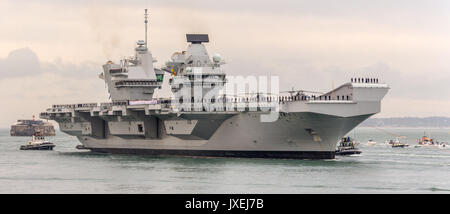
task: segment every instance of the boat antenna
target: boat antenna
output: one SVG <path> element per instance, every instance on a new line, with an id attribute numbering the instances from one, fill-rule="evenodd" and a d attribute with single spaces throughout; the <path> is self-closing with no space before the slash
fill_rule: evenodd
<path id="1" fill-rule="evenodd" d="M 334 96 L 334 80 L 332 80 L 332 88 L 331 95 L 332 99 L 331 97 L 332 100 Z"/>
<path id="2" fill-rule="evenodd" d="M 145 19 L 144 24 L 145 22 L 145 46 L 147 49 L 147 29 L 148 19 L 148 15 L 149 15 L 147 11 L 149 10 L 145 9 L 145 13 L 144 15 Z"/>

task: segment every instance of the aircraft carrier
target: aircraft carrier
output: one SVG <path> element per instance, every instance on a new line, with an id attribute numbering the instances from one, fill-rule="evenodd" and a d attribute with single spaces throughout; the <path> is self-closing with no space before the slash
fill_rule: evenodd
<path id="1" fill-rule="evenodd" d="M 61 131 L 77 137 L 83 146 L 95 152 L 133 154 L 193 156 L 270 158 L 303 159 L 334 159 L 337 141 L 363 121 L 380 111 L 381 101 L 389 89 L 387 84 L 381 83 L 375 78 L 354 78 L 327 93 L 320 93 L 297 90 L 290 91 L 285 94 L 279 92 L 276 81 L 270 83 L 272 89 L 259 90 L 264 87 L 258 86 L 258 91 L 249 91 L 247 85 L 241 94 L 238 89 L 228 90 L 230 85 L 243 82 L 227 76 L 221 65 L 226 64 L 219 55 L 210 56 L 204 44 L 210 41 L 207 34 L 186 34 L 188 45 L 186 51 L 176 52 L 160 69 L 154 66 L 155 60 L 147 46 L 147 11 L 145 17 L 145 39 L 137 42 L 134 56 L 122 60 L 118 63 L 108 61 L 103 67 L 103 71 L 99 76 L 107 85 L 111 102 L 101 103 L 58 104 L 41 113 L 40 117 L 58 122 Z M 168 78 L 172 94 L 170 98 L 155 98 L 155 90 L 161 89 L 164 78 Z"/>

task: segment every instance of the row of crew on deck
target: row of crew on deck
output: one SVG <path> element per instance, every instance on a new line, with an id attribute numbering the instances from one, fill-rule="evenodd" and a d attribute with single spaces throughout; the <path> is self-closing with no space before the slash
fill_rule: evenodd
<path id="1" fill-rule="evenodd" d="M 304 100 L 304 101 L 315 100 L 352 100 L 351 96 L 337 95 L 339 96 L 314 96 L 316 95 L 308 96 L 306 95 L 302 96 L 298 95 L 296 96 L 289 96 L 269 97 L 263 97 L 259 98 L 255 97 L 226 98 L 219 98 L 217 102 L 222 104 L 233 103 L 246 103 L 246 104 L 262 102 L 269 102 L 267 103 L 276 102 L 281 103 L 288 102 Z M 204 103 L 202 104 L 209 103 L 214 103 L 217 101 L 214 99 L 207 100 L 205 99 L 195 101 L 194 96 L 191 99 L 191 104 L 197 103 L 199 104 Z M 202 109 L 198 111 L 207 111 L 204 105 L 199 107 L 195 107 Z M 217 108 L 216 110 L 214 106 L 212 111 L 224 111 Z M 180 111 L 191 111 L 181 108 Z M 178 103 L 184 103 L 181 98 Z"/>
<path id="2" fill-rule="evenodd" d="M 138 85 L 136 86 L 144 85 L 148 85 L 157 86 L 159 84 L 155 79 L 154 81 L 150 80 L 145 81 L 141 80 L 140 81 L 136 80 L 122 80 L 114 83 L 116 84 L 114 85 L 119 86 L 123 86 Z"/>
<path id="3" fill-rule="evenodd" d="M 351 82 L 354 83 L 378 83 L 378 78 L 351 78 Z"/>
<path id="4" fill-rule="evenodd" d="M 342 95 L 332 96 L 328 95 L 324 95 L 320 96 L 313 95 L 311 96 L 283 96 L 279 97 L 278 101 L 281 102 L 296 101 L 300 101 L 319 100 L 351 100 L 351 96 L 347 95 L 346 96 Z"/>
<path id="5" fill-rule="evenodd" d="M 82 103 L 80 104 L 70 104 L 56 105 L 52 105 L 52 108 L 56 109 L 57 108 L 65 108 L 69 109 L 80 108 L 84 108 L 97 107 L 97 103 Z"/>
<path id="6" fill-rule="evenodd" d="M 327 95 L 318 96 L 314 95 L 297 95 L 295 96 L 281 96 L 275 97 L 271 96 L 265 97 L 241 97 L 237 98 L 223 97 L 217 99 L 218 102 L 229 103 L 239 103 L 262 102 L 276 102 L 280 103 L 285 102 L 299 101 L 320 100 L 352 100 L 351 96 L 347 95 L 346 96 L 342 95 L 333 96 Z M 52 106 L 53 109 L 73 109 L 83 107 L 96 107 L 99 105 L 96 103 L 87 103 L 83 104 L 77 104 L 55 105 Z M 130 101 L 124 100 L 122 101 L 115 101 L 111 103 L 100 103 L 101 110 L 107 108 L 114 106 L 125 106 L 130 105 Z M 155 100 L 156 102 L 152 104 L 170 104 L 173 102 L 170 100 Z M 196 102 L 198 103 L 208 103 L 206 102 L 215 103 L 216 99 L 210 99 L 208 102 L 205 98 Z M 191 98 L 191 103 L 195 103 L 194 97 Z M 184 103 L 181 98 L 178 103 Z"/>
<path id="7" fill-rule="evenodd" d="M 321 100 L 352 100 L 351 96 L 347 95 L 339 95 L 335 96 L 327 95 L 318 96 L 314 95 L 311 96 L 307 95 L 298 95 L 296 96 L 288 96 L 270 97 L 272 96 L 266 97 L 260 97 L 262 98 L 255 97 L 225 98 L 221 98 L 217 99 L 217 103 L 218 102 L 227 103 L 240 103 L 261 102 L 279 102 L 277 103 L 286 102 L 298 101 Z M 191 103 L 215 103 L 216 99 L 208 99 L 210 100 L 203 99 L 199 100 L 195 100 L 194 97 L 191 97 Z M 183 99 L 178 99 L 179 103 L 183 103 Z"/>

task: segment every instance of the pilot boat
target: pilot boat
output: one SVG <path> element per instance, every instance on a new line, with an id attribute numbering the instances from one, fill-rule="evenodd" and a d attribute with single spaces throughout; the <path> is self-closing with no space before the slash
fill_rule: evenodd
<path id="1" fill-rule="evenodd" d="M 376 142 L 372 140 L 369 140 L 367 143 L 368 146 L 375 146 L 376 144 Z"/>
<path id="2" fill-rule="evenodd" d="M 425 135 L 420 139 L 419 138 L 418 144 L 419 145 L 415 146 L 417 148 L 425 146 L 436 147 L 443 148 L 441 147 L 446 147 L 447 143 L 445 142 L 438 142 L 436 139 L 436 141 L 433 139 Z"/>
<path id="3" fill-rule="evenodd" d="M 426 146 L 431 145 L 435 145 L 435 143 L 433 139 L 425 135 L 419 140 L 418 144 L 419 142 L 419 145 L 423 145 Z"/>
<path id="4" fill-rule="evenodd" d="M 390 140 L 389 144 L 393 145 L 392 146 L 392 148 L 402 148 L 410 146 L 406 143 L 401 143 L 399 139 L 395 139 L 397 140 Z"/>
<path id="5" fill-rule="evenodd" d="M 42 136 L 38 133 L 34 133 L 36 134 L 32 135 L 32 140 L 28 142 L 28 144 L 20 146 L 20 150 L 53 150 L 54 144 L 44 139 L 44 136 Z"/>
<path id="6" fill-rule="evenodd" d="M 345 137 L 341 139 L 338 145 L 338 147 L 336 151 L 336 155 L 348 155 L 359 154 L 362 152 L 355 147 L 359 144 L 359 143 L 355 141 L 351 138 L 349 137 Z"/>

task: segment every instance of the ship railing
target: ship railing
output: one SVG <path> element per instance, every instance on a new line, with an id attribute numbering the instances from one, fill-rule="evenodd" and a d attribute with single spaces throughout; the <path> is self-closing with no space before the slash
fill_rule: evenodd
<path id="1" fill-rule="evenodd" d="M 117 101 L 105 103 L 100 103 L 100 108 L 103 109 L 108 109 L 113 107 L 114 106 L 125 106 L 129 105 L 129 101 L 125 100 L 121 101 Z"/>
<path id="2" fill-rule="evenodd" d="M 115 86 L 150 86 L 159 86 L 160 84 L 161 83 L 156 80 L 122 80 L 115 83 Z"/>
<path id="3" fill-rule="evenodd" d="M 321 95 L 323 96 L 318 96 L 313 99 L 315 101 L 351 101 L 353 100 L 353 96 L 349 95 Z"/>
<path id="4" fill-rule="evenodd" d="M 354 98 L 350 95 L 322 95 L 318 96 L 314 95 L 299 95 L 295 96 L 281 96 L 277 98 L 278 102 L 284 102 L 303 101 L 348 101 L 352 101 L 353 99 Z"/>
<path id="5" fill-rule="evenodd" d="M 113 103 L 101 103 L 100 105 L 100 109 L 102 109 L 102 110 L 111 108 L 113 105 L 114 107 Z"/>
<path id="6" fill-rule="evenodd" d="M 43 117 L 47 117 L 51 115 L 47 112 L 41 112 L 40 115 L 41 119 Z"/>
<path id="7" fill-rule="evenodd" d="M 124 68 L 120 68 L 116 69 L 110 69 L 109 72 L 111 74 L 116 74 L 127 73 L 127 70 Z"/>
<path id="8" fill-rule="evenodd" d="M 128 100 L 125 100 L 121 101 L 115 101 L 113 102 L 113 106 L 124 106 L 129 105 L 129 101 Z"/>
<path id="9" fill-rule="evenodd" d="M 176 103 L 172 106 L 174 106 L 181 112 L 216 112 L 243 111 L 241 110 L 248 111 L 266 111 L 272 109 L 276 109 L 279 104 L 278 102 L 271 102 L 267 101 L 255 102 L 256 101 L 251 99 L 247 100 L 237 100 L 229 98 L 225 99 L 210 100 L 212 101 L 210 102 L 205 101 L 203 102 L 180 103 Z"/>
<path id="10" fill-rule="evenodd" d="M 68 109 L 83 108 L 87 108 L 96 107 L 98 106 L 97 103 L 82 103 L 78 104 L 68 104 L 56 105 L 52 105 L 52 108 L 55 109 Z"/>
<path id="11" fill-rule="evenodd" d="M 199 111 L 199 110 L 193 110 L 195 105 L 202 106 L 200 111 L 205 111 L 206 111 L 204 106 L 207 105 L 216 103 L 220 106 L 219 109 L 221 109 L 232 104 L 234 105 L 233 110 L 235 110 L 238 108 L 242 108 L 242 106 L 247 109 L 252 108 L 252 106 L 257 106 L 257 108 L 272 108 L 279 104 L 290 102 L 305 102 L 314 101 L 325 100 L 325 96 L 307 95 L 299 95 L 295 96 L 279 96 L 259 97 L 261 98 L 253 97 L 231 97 L 207 100 L 199 101 L 191 101 L 190 104 L 191 105 L 188 109 L 192 109 L 189 111 Z M 352 96 L 348 95 L 337 95 L 335 96 L 327 96 L 326 100 L 333 101 L 352 101 Z M 180 111 L 187 111 L 181 107 L 184 103 L 180 103 Z M 189 105 L 187 102 L 184 106 Z M 210 109 L 216 109 L 215 107 Z"/>
<path id="12" fill-rule="evenodd" d="M 378 84 L 379 82 L 378 78 L 351 78 L 351 83 L 363 83 Z"/>

